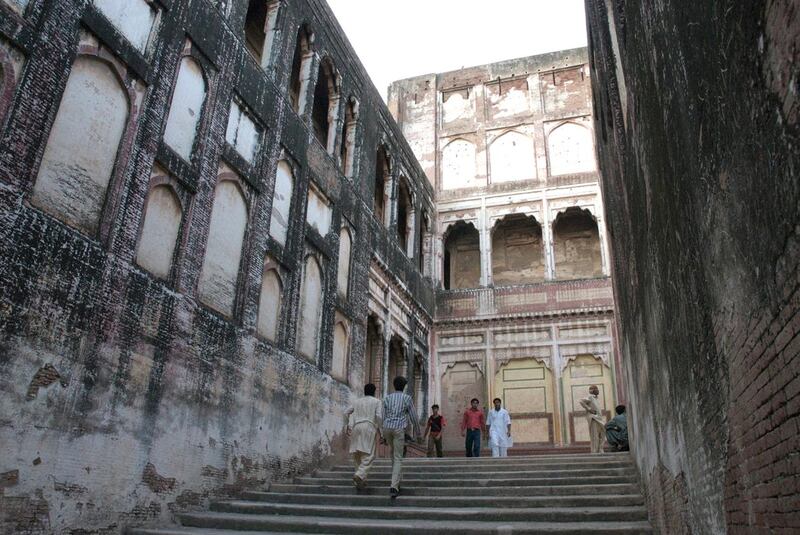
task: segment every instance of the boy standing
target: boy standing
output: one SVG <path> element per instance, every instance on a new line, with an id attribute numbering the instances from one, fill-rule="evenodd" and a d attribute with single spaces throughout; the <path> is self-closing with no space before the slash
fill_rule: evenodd
<path id="1" fill-rule="evenodd" d="M 442 446 L 442 435 L 443 429 L 446 425 L 445 418 L 439 414 L 439 407 L 438 403 L 431 406 L 432 414 L 428 419 L 425 431 L 425 435 L 428 439 L 427 454 L 428 457 L 433 457 L 434 447 L 436 452 L 436 457 L 443 457 Z"/>
<path id="2" fill-rule="evenodd" d="M 473 398 L 470 403 L 470 406 L 464 413 L 461 424 L 461 435 L 466 437 L 465 443 L 466 457 L 479 457 L 481 445 L 481 434 L 485 426 L 484 413 L 478 408 L 480 402 L 477 398 Z"/>

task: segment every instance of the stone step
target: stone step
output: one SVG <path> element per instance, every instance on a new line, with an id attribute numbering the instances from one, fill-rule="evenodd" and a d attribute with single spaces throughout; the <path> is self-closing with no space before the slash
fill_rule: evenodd
<path id="1" fill-rule="evenodd" d="M 596 522 L 547 522 L 527 521 L 523 522 L 428 520 L 384 520 L 372 518 L 349 518 L 267 515 L 210 512 L 206 513 L 190 513 L 179 515 L 182 525 L 189 527 L 250 531 L 320 533 L 359 535 L 405 535 L 409 534 L 430 535 L 452 535 L 454 531 L 469 535 L 495 535 L 499 533 L 512 533 L 516 535 L 544 534 L 595 535 L 649 534 L 653 531 L 647 521 Z M 131 534 L 142 535 L 146 534 L 135 530 Z M 155 531 L 146 535 L 164 535 Z"/>
<path id="2" fill-rule="evenodd" d="M 142 527 L 128 528 L 122 532 L 126 535 L 242 535 L 242 530 L 236 530 L 218 529 L 178 526 L 163 528 L 152 528 Z M 258 530 L 258 535 L 296 535 L 298 532 L 291 532 L 283 531 L 279 532 Z M 315 535 L 335 535 L 330 533 L 315 532 Z"/>
<path id="3" fill-rule="evenodd" d="M 432 457 L 420 457 L 406 458 L 403 463 L 425 465 L 429 463 L 468 462 L 482 462 L 502 464 L 507 463 L 515 464 L 524 463 L 535 464 L 539 463 L 558 462 L 566 464 L 574 464 L 584 462 L 604 462 L 615 461 L 631 463 L 632 459 L 628 453 L 620 453 L 586 454 L 562 454 L 527 456 L 519 456 L 500 458 L 486 456 L 469 458 L 462 455 L 458 456 L 436 458 Z M 375 463 L 392 463 L 390 458 L 378 458 Z"/>
<path id="4" fill-rule="evenodd" d="M 419 468 L 406 468 L 404 465 L 402 473 L 404 479 L 422 478 L 435 479 L 445 478 L 454 479 L 483 479 L 493 477 L 507 478 L 575 477 L 608 476 L 629 476 L 637 474 L 632 467 L 579 468 L 533 469 L 526 467 L 525 469 L 501 471 L 487 469 L 475 470 L 463 470 L 453 469 L 436 471 Z M 353 472 L 352 467 L 349 471 L 339 470 L 320 470 L 314 473 L 312 477 L 328 479 L 333 478 L 351 479 Z M 378 478 L 391 475 L 391 467 L 382 467 L 370 470 L 369 478 Z"/>
<path id="5" fill-rule="evenodd" d="M 552 486 L 546 483 L 538 485 L 523 486 L 518 484 L 491 488 L 491 496 L 558 496 L 626 494 L 638 494 L 640 491 L 637 485 L 632 483 L 606 484 L 599 486 L 595 484 L 568 484 Z M 352 483 L 334 485 L 323 485 L 313 482 L 309 484 L 287 483 L 275 483 L 270 486 L 270 491 L 279 492 L 310 494 L 320 493 L 342 495 L 386 495 L 389 484 L 388 480 L 379 485 L 370 479 L 367 488 L 357 492 Z M 428 496 L 434 499 L 440 496 L 487 496 L 487 489 L 476 485 L 468 486 L 460 484 L 448 487 L 433 487 L 423 484 L 405 481 L 402 486 L 404 495 L 411 496 Z"/>
<path id="6" fill-rule="evenodd" d="M 468 470 L 489 470 L 497 472 L 502 472 L 520 470 L 537 470 L 560 469 L 570 470 L 585 469 L 622 468 L 634 470 L 636 466 L 632 463 L 619 460 L 594 462 L 570 463 L 553 462 L 543 463 L 485 463 L 467 460 L 462 462 L 440 463 L 412 463 L 406 460 L 403 464 L 404 469 L 413 470 L 423 470 L 429 472 L 441 472 L 461 469 Z M 391 470 L 391 463 L 374 461 L 372 470 Z M 354 467 L 350 464 L 341 464 L 327 469 L 331 471 L 352 471 Z"/>
<path id="7" fill-rule="evenodd" d="M 428 507 L 394 507 L 387 495 L 384 507 L 370 507 L 306 504 L 284 504 L 249 501 L 225 501 L 212 503 L 211 511 L 226 513 L 237 513 L 261 515 L 284 515 L 345 518 L 352 519 L 358 518 L 388 520 L 451 520 L 455 522 L 470 521 L 482 521 L 511 522 L 516 521 L 571 522 L 630 521 L 648 520 L 646 510 L 641 506 L 615 507 L 574 507 L 554 508 L 550 507 L 502 509 L 491 507 L 438 508 L 435 500 L 430 500 Z M 399 502 L 404 499 L 402 495 L 395 502 Z"/>
<path id="8" fill-rule="evenodd" d="M 562 477 L 514 477 L 513 474 L 499 476 L 495 474 L 487 477 L 478 479 L 467 474 L 453 474 L 448 478 L 432 478 L 419 475 L 403 476 L 403 485 L 424 483 L 428 487 L 454 487 L 475 486 L 485 488 L 492 487 L 515 486 L 574 485 L 579 483 L 597 485 L 631 483 L 636 483 L 638 478 L 634 475 L 587 476 L 578 474 Z M 325 478 L 320 477 L 299 477 L 295 482 L 300 484 L 319 485 L 339 485 L 351 478 L 342 477 Z M 377 486 L 389 484 L 390 478 L 386 476 L 370 477 L 370 483 Z"/>
<path id="9" fill-rule="evenodd" d="M 428 496 L 406 495 L 394 502 L 394 506 L 430 507 L 433 502 L 437 508 L 456 507 L 470 507 L 474 506 L 506 508 L 529 507 L 576 507 L 590 504 L 596 507 L 640 506 L 644 504 L 643 497 L 637 493 L 628 494 L 545 496 L 488 496 L 484 495 L 472 496 L 448 496 L 436 495 L 435 500 Z M 345 505 L 367 507 L 385 505 L 389 500 L 384 487 L 376 495 L 356 494 L 270 492 L 244 492 L 243 499 L 271 503 L 310 504 Z"/>

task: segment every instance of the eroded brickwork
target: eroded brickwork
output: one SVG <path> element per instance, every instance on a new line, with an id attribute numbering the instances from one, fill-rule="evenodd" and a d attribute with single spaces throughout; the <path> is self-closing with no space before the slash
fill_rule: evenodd
<path id="1" fill-rule="evenodd" d="M 796 533 L 800 527 L 800 456 L 800 395 L 800 268 L 800 195 L 797 106 L 799 16 L 795 2 L 763 1 L 722 3 L 662 1 L 654 4 L 611 0 L 588 0 L 587 5 L 590 37 L 598 151 L 611 236 L 615 294 L 619 304 L 623 361 L 631 395 L 630 420 L 636 459 L 642 474 L 654 524 L 662 533 Z"/>
<path id="2" fill-rule="evenodd" d="M 423 212 L 433 213 L 433 194 L 423 172 L 325 4 L 319 0 L 271 2 L 254 25 L 246 1 L 170 0 L 111 0 L 107 1 L 1 0 L 0 15 L 0 391 L 0 530 L 30 533 L 117 533 L 127 525 L 166 522 L 174 512 L 204 506 L 210 497 L 232 494 L 314 468 L 343 452 L 344 411 L 365 381 L 366 318 L 373 299 L 368 291 L 375 269 L 392 289 L 393 329 L 405 332 L 415 397 L 427 396 L 428 347 L 434 300 L 415 253 L 422 236 Z M 390 158 L 385 221 L 372 215 L 373 171 L 379 142 Z M 404 183 L 404 241 L 401 247 L 397 229 L 397 183 Z M 350 246 L 340 247 L 341 228 L 347 228 Z M 320 269 L 313 287 L 307 265 Z M 300 336 L 312 339 L 300 353 Z M 343 283 L 337 270 L 349 268 Z M 299 54 L 302 69 L 291 68 Z"/>

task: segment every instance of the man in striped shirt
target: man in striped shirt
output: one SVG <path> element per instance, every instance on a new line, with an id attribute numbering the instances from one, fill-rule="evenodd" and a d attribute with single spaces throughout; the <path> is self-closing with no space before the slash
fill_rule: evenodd
<path id="1" fill-rule="evenodd" d="M 403 392 L 407 384 L 407 380 L 401 376 L 397 376 L 392 383 L 396 391 L 384 397 L 383 402 L 383 437 L 391 447 L 392 463 L 392 474 L 390 490 L 390 498 L 395 498 L 399 495 L 404 444 L 405 440 L 405 429 L 410 422 L 414 428 L 415 437 L 420 437 L 419 425 L 412 398 Z"/>

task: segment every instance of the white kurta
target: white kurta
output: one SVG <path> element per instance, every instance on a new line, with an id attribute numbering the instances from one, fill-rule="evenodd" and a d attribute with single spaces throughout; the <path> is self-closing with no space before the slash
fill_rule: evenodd
<path id="1" fill-rule="evenodd" d="M 352 429 L 349 452 L 354 453 L 358 451 L 366 453 L 371 453 L 375 450 L 377 433 L 382 424 L 382 402 L 377 398 L 370 396 L 364 396 L 356 401 L 353 406 L 353 411 L 349 416 L 349 425 Z"/>
<path id="2" fill-rule="evenodd" d="M 502 408 L 498 411 L 492 408 L 488 413 L 486 423 L 489 428 L 489 446 L 494 447 L 505 448 L 509 447 L 508 427 L 511 423 L 510 415 L 506 409 Z"/>

